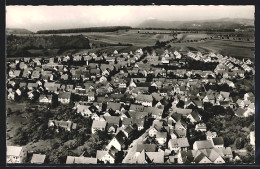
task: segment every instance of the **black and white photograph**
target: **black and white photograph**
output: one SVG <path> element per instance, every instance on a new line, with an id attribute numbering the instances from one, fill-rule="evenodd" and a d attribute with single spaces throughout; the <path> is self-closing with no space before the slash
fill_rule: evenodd
<path id="1" fill-rule="evenodd" d="M 255 5 L 110 5 L 106 6 L 98 5 L 56 6 L 40 5 L 36 6 L 24 5 L 7 5 L 6 10 L 6 34 L 5 79 L 6 110 L 6 164 L 47 165 L 97 164 L 95 165 L 129 164 L 200 165 L 198 164 L 215 165 L 255 164 Z"/>

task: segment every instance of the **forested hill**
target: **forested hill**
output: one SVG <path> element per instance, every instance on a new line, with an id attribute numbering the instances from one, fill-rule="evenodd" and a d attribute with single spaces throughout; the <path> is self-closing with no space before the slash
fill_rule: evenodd
<path id="1" fill-rule="evenodd" d="M 26 29 L 18 28 L 6 28 L 6 34 L 32 34 L 33 32 Z"/>
<path id="2" fill-rule="evenodd" d="M 123 30 L 130 29 L 132 28 L 128 26 L 111 26 L 107 27 L 98 27 L 82 28 L 66 29 L 50 30 L 43 30 L 37 31 L 37 34 L 52 34 L 69 33 L 73 33 L 90 32 L 114 32 L 119 30 Z"/>
<path id="3" fill-rule="evenodd" d="M 63 51 L 69 49 L 90 49 L 89 40 L 82 35 L 74 36 L 59 36 L 55 35 L 51 36 L 24 36 L 8 35 L 7 38 L 7 56 L 12 57 L 25 57 L 32 56 L 36 53 L 31 53 L 30 51 L 32 50 L 37 51 L 37 55 L 41 54 L 41 51 L 46 52 L 46 51 L 50 51 L 53 49 L 57 50 L 58 52 Z"/>

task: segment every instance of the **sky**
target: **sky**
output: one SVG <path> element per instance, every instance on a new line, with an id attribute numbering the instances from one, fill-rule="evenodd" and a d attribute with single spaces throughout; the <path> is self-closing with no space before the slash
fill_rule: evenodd
<path id="1" fill-rule="evenodd" d="M 200 20 L 226 18 L 241 18 L 254 19 L 254 6 L 196 6 L 192 5 L 188 6 L 171 6 L 164 5 L 160 6 L 6 6 L 6 28 L 23 28 L 32 31 L 55 29 L 78 28 L 101 26 L 130 26 L 134 27 L 139 25 L 142 22 L 149 19 L 155 19 L 171 21 L 179 21 Z"/>

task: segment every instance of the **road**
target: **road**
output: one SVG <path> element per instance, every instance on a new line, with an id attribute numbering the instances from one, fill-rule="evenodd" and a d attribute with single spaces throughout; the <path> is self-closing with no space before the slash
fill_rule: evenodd
<path id="1" fill-rule="evenodd" d="M 122 162 L 124 164 L 135 164 L 137 159 L 136 160 L 135 155 L 137 147 L 138 144 L 142 143 L 142 142 L 146 137 L 148 135 L 148 131 L 152 128 L 151 127 L 145 131 L 144 134 L 143 134 L 137 139 L 136 139 L 131 143 L 132 147 L 133 148 L 129 148 L 128 151 L 127 155 L 125 157 Z"/>

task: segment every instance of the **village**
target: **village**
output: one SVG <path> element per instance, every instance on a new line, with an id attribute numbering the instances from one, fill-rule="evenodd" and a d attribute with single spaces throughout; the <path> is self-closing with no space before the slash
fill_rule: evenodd
<path id="1" fill-rule="evenodd" d="M 67 164 L 113 164 L 117 163 L 130 164 L 147 164 L 151 163 L 160 164 L 218 164 L 242 162 L 246 163 L 243 159 L 243 155 L 255 149 L 255 135 L 254 130 L 248 131 L 244 140 L 237 139 L 238 135 L 230 144 L 229 135 L 233 131 L 225 131 L 229 124 L 233 124 L 232 120 L 242 121 L 255 115 L 255 96 L 252 89 L 245 89 L 242 82 L 251 80 L 255 73 L 254 61 L 247 59 L 243 59 L 212 53 L 172 51 L 165 50 L 161 55 L 155 52 L 147 53 L 141 48 L 133 52 L 121 53 L 116 50 L 112 53 L 93 53 L 85 52 L 46 58 L 41 57 L 33 58 L 24 58 L 14 59 L 7 62 L 6 72 L 7 102 L 12 103 L 30 101 L 32 107 L 37 105 L 42 107 L 46 106 L 46 111 L 56 110 L 56 107 L 65 107 L 71 105 L 70 111 L 80 116 L 82 121 L 88 121 L 91 128 L 89 132 L 84 134 L 91 138 L 95 135 L 106 133 L 109 137 L 106 145 L 97 146 L 94 154 L 83 155 L 85 150 L 78 156 L 66 152 L 66 158 L 60 163 Z M 24 163 L 45 164 L 48 157 L 44 152 L 33 152 L 29 160 L 27 155 L 30 151 L 21 145 L 7 145 L 7 163 Z M 57 118 L 49 118 L 46 124 L 53 133 L 80 132 L 84 128 L 72 119 L 63 118 L 62 114 Z M 236 131 L 240 131 L 242 127 L 238 121 Z M 243 127 L 251 128 L 253 121 Z M 224 122 L 216 119 L 230 119 Z M 16 111 L 10 107 L 10 112 Z"/>

